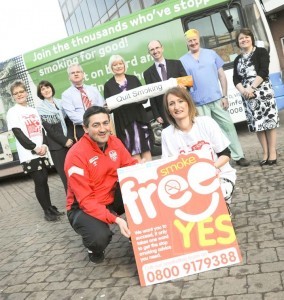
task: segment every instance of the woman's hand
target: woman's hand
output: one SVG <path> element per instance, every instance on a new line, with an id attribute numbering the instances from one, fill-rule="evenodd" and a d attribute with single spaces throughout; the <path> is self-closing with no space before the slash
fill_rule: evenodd
<path id="1" fill-rule="evenodd" d="M 242 93 L 245 99 L 250 99 L 255 97 L 254 93 L 254 89 L 251 88 L 251 86 L 249 86 L 245 88 L 244 89 Z"/>
<path id="2" fill-rule="evenodd" d="M 72 139 L 68 139 L 65 145 L 65 147 L 70 148 L 73 144 L 73 140 Z"/>

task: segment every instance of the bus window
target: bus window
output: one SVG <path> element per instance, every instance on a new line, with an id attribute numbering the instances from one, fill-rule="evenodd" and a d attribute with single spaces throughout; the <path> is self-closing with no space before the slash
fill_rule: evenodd
<path id="1" fill-rule="evenodd" d="M 215 50 L 222 58 L 225 63 L 233 62 L 235 58 L 240 52 L 239 48 L 236 45 L 235 41 L 236 31 L 243 27 L 238 8 L 234 7 L 226 11 L 227 15 L 232 17 L 232 24 L 234 28 L 232 32 L 229 32 L 224 23 L 221 16 L 220 12 L 214 12 L 213 14 L 205 16 L 193 16 L 185 25 L 186 30 L 192 28 L 194 28 L 198 30 L 200 34 L 200 41 L 201 47 Z"/>

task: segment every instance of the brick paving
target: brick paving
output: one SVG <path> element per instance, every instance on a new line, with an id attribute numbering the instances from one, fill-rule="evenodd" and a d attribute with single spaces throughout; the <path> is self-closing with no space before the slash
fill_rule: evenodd
<path id="1" fill-rule="evenodd" d="M 232 206 L 233 222 L 243 258 L 242 264 L 215 270 L 148 287 L 140 287 L 139 281 L 131 244 L 114 229 L 115 234 L 111 243 L 106 250 L 106 260 L 101 264 L 95 265 L 88 261 L 87 254 L 81 242 L 81 238 L 75 233 L 64 216 L 60 222 L 53 223 L 45 221 L 40 207 L 35 198 L 31 180 L 22 176 L 0 181 L 0 299 L 30 300 L 97 299 L 115 300 L 148 299 L 154 300 L 165 299 L 220 300 L 284 300 L 284 170 L 284 110 L 280 114 L 282 125 L 278 130 L 278 157 L 277 166 L 259 166 L 258 161 L 261 157 L 261 150 L 255 134 L 249 134 L 245 126 L 238 126 L 238 133 L 247 158 L 251 161 L 251 166 L 244 168 L 236 166 L 238 177 Z M 65 200 L 63 187 L 57 174 L 52 173 L 49 180 L 53 202 L 60 210 L 64 210 Z"/>

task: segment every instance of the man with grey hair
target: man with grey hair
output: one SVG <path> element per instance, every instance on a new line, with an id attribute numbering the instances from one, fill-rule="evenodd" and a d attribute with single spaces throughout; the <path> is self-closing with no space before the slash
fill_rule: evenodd
<path id="1" fill-rule="evenodd" d="M 99 106 L 104 106 L 105 102 L 104 99 L 96 87 L 83 84 L 85 75 L 83 69 L 79 63 L 74 63 L 68 66 L 67 71 L 71 85 L 69 88 L 62 93 L 62 106 L 64 110 L 74 125 L 74 131 L 75 139 L 79 140 L 84 133 L 83 126 L 82 128 L 83 120 L 83 115 L 86 110 L 90 107 L 94 105 Z"/>

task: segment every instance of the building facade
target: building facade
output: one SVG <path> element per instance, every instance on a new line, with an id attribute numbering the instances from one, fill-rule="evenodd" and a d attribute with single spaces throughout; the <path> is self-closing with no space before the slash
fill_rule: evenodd
<path id="1" fill-rule="evenodd" d="M 61 10 L 64 22 L 69 36 L 83 31 L 91 28 L 95 26 L 120 17 L 127 15 L 131 13 L 153 5 L 162 2 L 162 0 L 58 0 Z"/>

